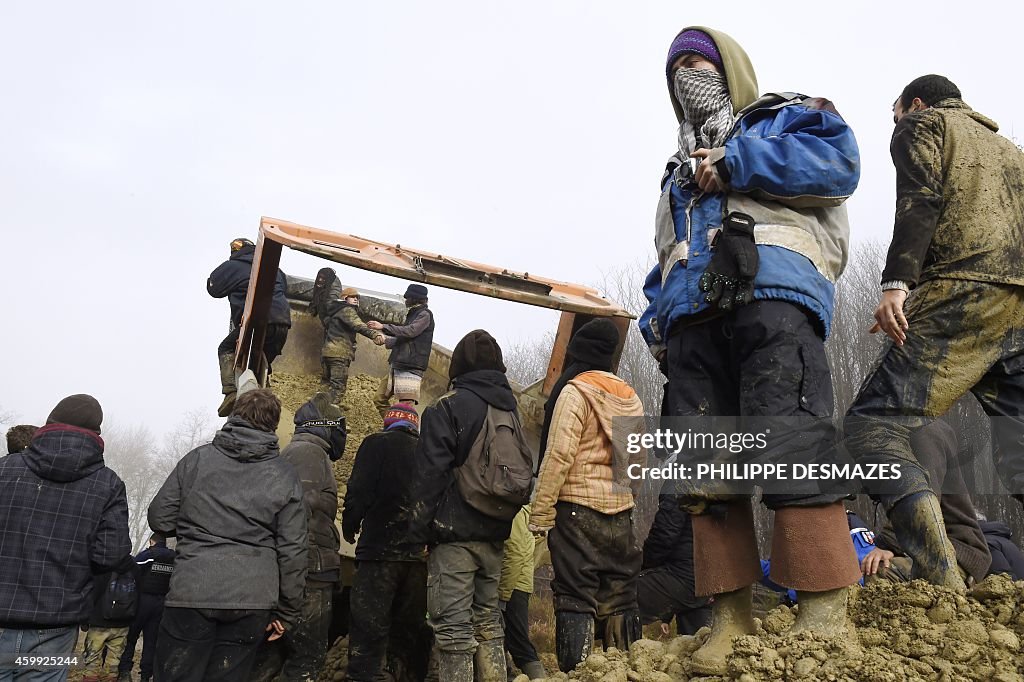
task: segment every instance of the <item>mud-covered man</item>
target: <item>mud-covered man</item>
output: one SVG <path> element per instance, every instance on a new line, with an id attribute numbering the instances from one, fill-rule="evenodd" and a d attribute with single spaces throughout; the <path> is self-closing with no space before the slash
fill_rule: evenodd
<path id="1" fill-rule="evenodd" d="M 327 393 L 332 403 L 339 404 L 345 395 L 350 366 L 355 354 L 357 334 L 363 335 L 378 345 L 385 345 L 385 334 L 370 328 L 359 315 L 359 292 L 354 288 L 350 287 L 337 292 L 339 285 L 335 271 L 330 268 L 323 268 L 318 272 L 314 287 L 313 297 L 310 307 L 310 313 L 319 318 L 324 328 L 324 341 L 321 353 L 321 361 L 323 369 L 323 379 L 327 384 Z"/>
<path id="2" fill-rule="evenodd" d="M 938 499 L 930 489 L 926 469 L 916 459 L 909 440 L 912 432 L 948 410 L 965 392 L 972 391 L 993 421 L 994 458 L 1002 480 L 1018 499 L 1024 499 L 1024 459 L 1022 452 L 1024 389 L 1024 154 L 998 132 L 998 124 L 966 105 L 957 86 L 941 75 L 925 75 L 910 82 L 893 105 L 895 125 L 890 149 L 897 176 L 897 202 L 894 229 L 881 284 L 882 292 L 871 332 L 883 331 L 891 339 L 873 373 L 867 378 L 846 420 L 849 450 L 863 462 L 900 462 L 902 477 L 893 488 L 872 492 L 885 506 L 901 547 L 914 559 L 914 576 L 962 590 L 965 584 L 957 569 L 956 555 L 943 527 Z"/>
<path id="3" fill-rule="evenodd" d="M 668 412 L 671 416 L 830 417 L 833 402 L 830 377 L 823 346 L 833 315 L 834 284 L 847 260 L 849 226 L 843 203 L 859 182 L 859 151 L 852 132 L 828 101 L 790 93 L 758 96 L 754 69 L 741 47 L 725 33 L 693 26 L 676 35 L 669 50 L 666 71 L 671 101 L 679 122 L 678 151 L 670 160 L 661 183 L 662 193 L 656 215 L 657 264 L 644 285 L 650 305 L 639 323 L 653 354 L 663 363 L 669 379 Z M 773 580 L 801 592 L 797 630 L 812 629 L 825 634 L 842 635 L 846 587 L 858 581 L 859 573 L 839 496 L 813 494 L 765 495 L 762 500 L 775 511 Z M 732 636 L 753 632 L 750 586 L 761 577 L 749 500 L 694 494 L 686 509 L 694 514 L 695 584 L 698 596 L 714 596 L 712 634 L 692 659 L 698 672 L 721 674 Z M 818 422 L 819 442 L 808 444 L 826 451 L 833 434 L 826 418 Z"/>

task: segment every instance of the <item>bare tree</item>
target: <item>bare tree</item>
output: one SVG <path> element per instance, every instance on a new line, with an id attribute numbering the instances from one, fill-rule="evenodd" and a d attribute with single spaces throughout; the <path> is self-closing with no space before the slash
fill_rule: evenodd
<path id="1" fill-rule="evenodd" d="M 134 554 L 141 550 L 150 534 L 147 517 L 149 504 L 180 458 L 199 445 L 211 441 L 212 431 L 208 417 L 200 411 L 194 410 L 185 414 L 179 424 L 158 443 L 147 427 L 138 425 L 126 427 L 116 425 L 104 427 L 105 461 L 125 482 L 129 511 L 129 528 Z"/>
<path id="2" fill-rule="evenodd" d="M 0 406 L 0 454 L 7 455 L 7 448 L 5 434 L 9 427 L 15 425 L 20 415 L 10 410 L 7 410 Z"/>
<path id="3" fill-rule="evenodd" d="M 523 386 L 529 386 L 546 375 L 549 360 L 552 352 L 555 336 L 553 332 L 548 332 L 536 339 L 517 341 L 510 344 L 502 351 L 503 359 L 507 369 L 507 376 L 513 381 Z"/>

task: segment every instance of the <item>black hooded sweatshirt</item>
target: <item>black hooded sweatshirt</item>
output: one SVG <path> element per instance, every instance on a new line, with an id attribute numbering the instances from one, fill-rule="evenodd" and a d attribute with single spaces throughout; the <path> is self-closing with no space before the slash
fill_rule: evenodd
<path id="1" fill-rule="evenodd" d="M 343 532 L 348 536 L 359 535 L 355 558 L 361 561 L 421 561 L 425 559 L 423 542 L 417 543 L 409 541 L 409 523 L 415 500 L 412 491 L 417 477 L 416 448 L 419 441 L 418 431 L 402 426 L 395 426 L 386 431 L 369 435 L 362 442 L 357 453 L 345 496 L 342 523 Z"/>
<path id="2" fill-rule="evenodd" d="M 425 410 L 421 422 L 421 434 L 416 458 L 419 474 L 414 499 L 420 500 L 414 511 L 410 525 L 411 541 L 430 545 L 463 541 L 504 541 L 510 534 L 512 522 L 489 517 L 469 506 L 463 499 L 457 488 L 454 469 L 465 462 L 471 447 L 484 423 L 488 403 L 501 410 L 516 411 L 516 400 L 504 372 L 493 369 L 478 369 L 465 372 L 453 379 L 451 391 Z"/>
<path id="3" fill-rule="evenodd" d="M 63 424 L 50 424 L 38 430 L 27 449 L 0 459 L 0 581 L 0 628 L 49 628 L 82 624 L 93 610 L 93 575 L 109 571 L 120 565 L 131 552 L 125 484 L 103 461 L 103 440 L 93 431 Z"/>
<path id="4" fill-rule="evenodd" d="M 211 273 L 207 283 L 208 294 L 216 298 L 228 297 L 231 311 L 231 320 L 235 327 L 240 326 L 252 268 L 255 246 L 245 246 L 234 253 Z M 278 269 L 269 315 L 268 323 L 291 327 L 290 309 L 286 295 L 287 285 L 284 273 Z"/>

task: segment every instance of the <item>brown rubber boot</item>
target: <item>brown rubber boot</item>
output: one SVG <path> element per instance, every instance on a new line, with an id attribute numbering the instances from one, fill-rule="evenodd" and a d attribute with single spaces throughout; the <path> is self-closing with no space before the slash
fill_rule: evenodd
<path id="1" fill-rule="evenodd" d="M 860 566 L 849 533 L 849 526 L 843 505 L 837 502 L 823 506 L 779 508 L 775 513 L 771 559 L 771 580 L 780 585 L 796 590 L 798 594 L 797 619 L 791 631 L 796 632 L 810 630 L 830 637 L 844 637 L 848 635 L 846 609 L 849 586 L 857 583 L 861 575 Z"/>
<path id="2" fill-rule="evenodd" d="M 706 642 L 691 656 L 691 672 L 707 675 L 723 675 L 726 671 L 727 656 L 733 652 L 733 638 L 754 633 L 756 628 L 752 616 L 752 588 L 749 586 L 727 593 L 715 595 L 712 607 L 712 621 L 711 632 Z"/>
<path id="3" fill-rule="evenodd" d="M 234 370 L 234 354 L 225 354 L 219 356 L 219 362 L 222 387 L 222 391 L 224 398 L 218 409 L 218 415 L 221 417 L 226 417 L 230 415 L 233 408 L 236 397 L 236 386 Z"/>
<path id="4" fill-rule="evenodd" d="M 723 674 L 726 669 L 726 659 L 732 651 L 732 641 L 734 637 L 755 633 L 755 628 L 752 616 L 752 584 L 762 577 L 756 541 L 751 504 L 748 499 L 740 502 L 728 502 L 726 515 L 721 519 L 706 515 L 692 516 L 696 596 L 714 596 L 712 611 L 712 631 L 706 642 L 691 657 L 692 672 L 711 675 Z"/>

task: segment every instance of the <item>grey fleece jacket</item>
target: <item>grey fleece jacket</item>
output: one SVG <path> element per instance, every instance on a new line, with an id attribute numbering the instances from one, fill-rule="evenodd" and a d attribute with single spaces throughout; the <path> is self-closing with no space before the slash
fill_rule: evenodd
<path id="1" fill-rule="evenodd" d="M 300 613 L 308 560 L 307 524 L 300 483 L 293 467 L 279 456 L 277 435 L 255 429 L 239 417 L 231 417 L 210 443 L 195 449 L 181 459 L 152 502 L 147 515 L 152 530 L 178 539 L 178 555 L 165 604 L 169 607 L 225 609 L 270 610 L 288 627 L 296 621 Z"/>

